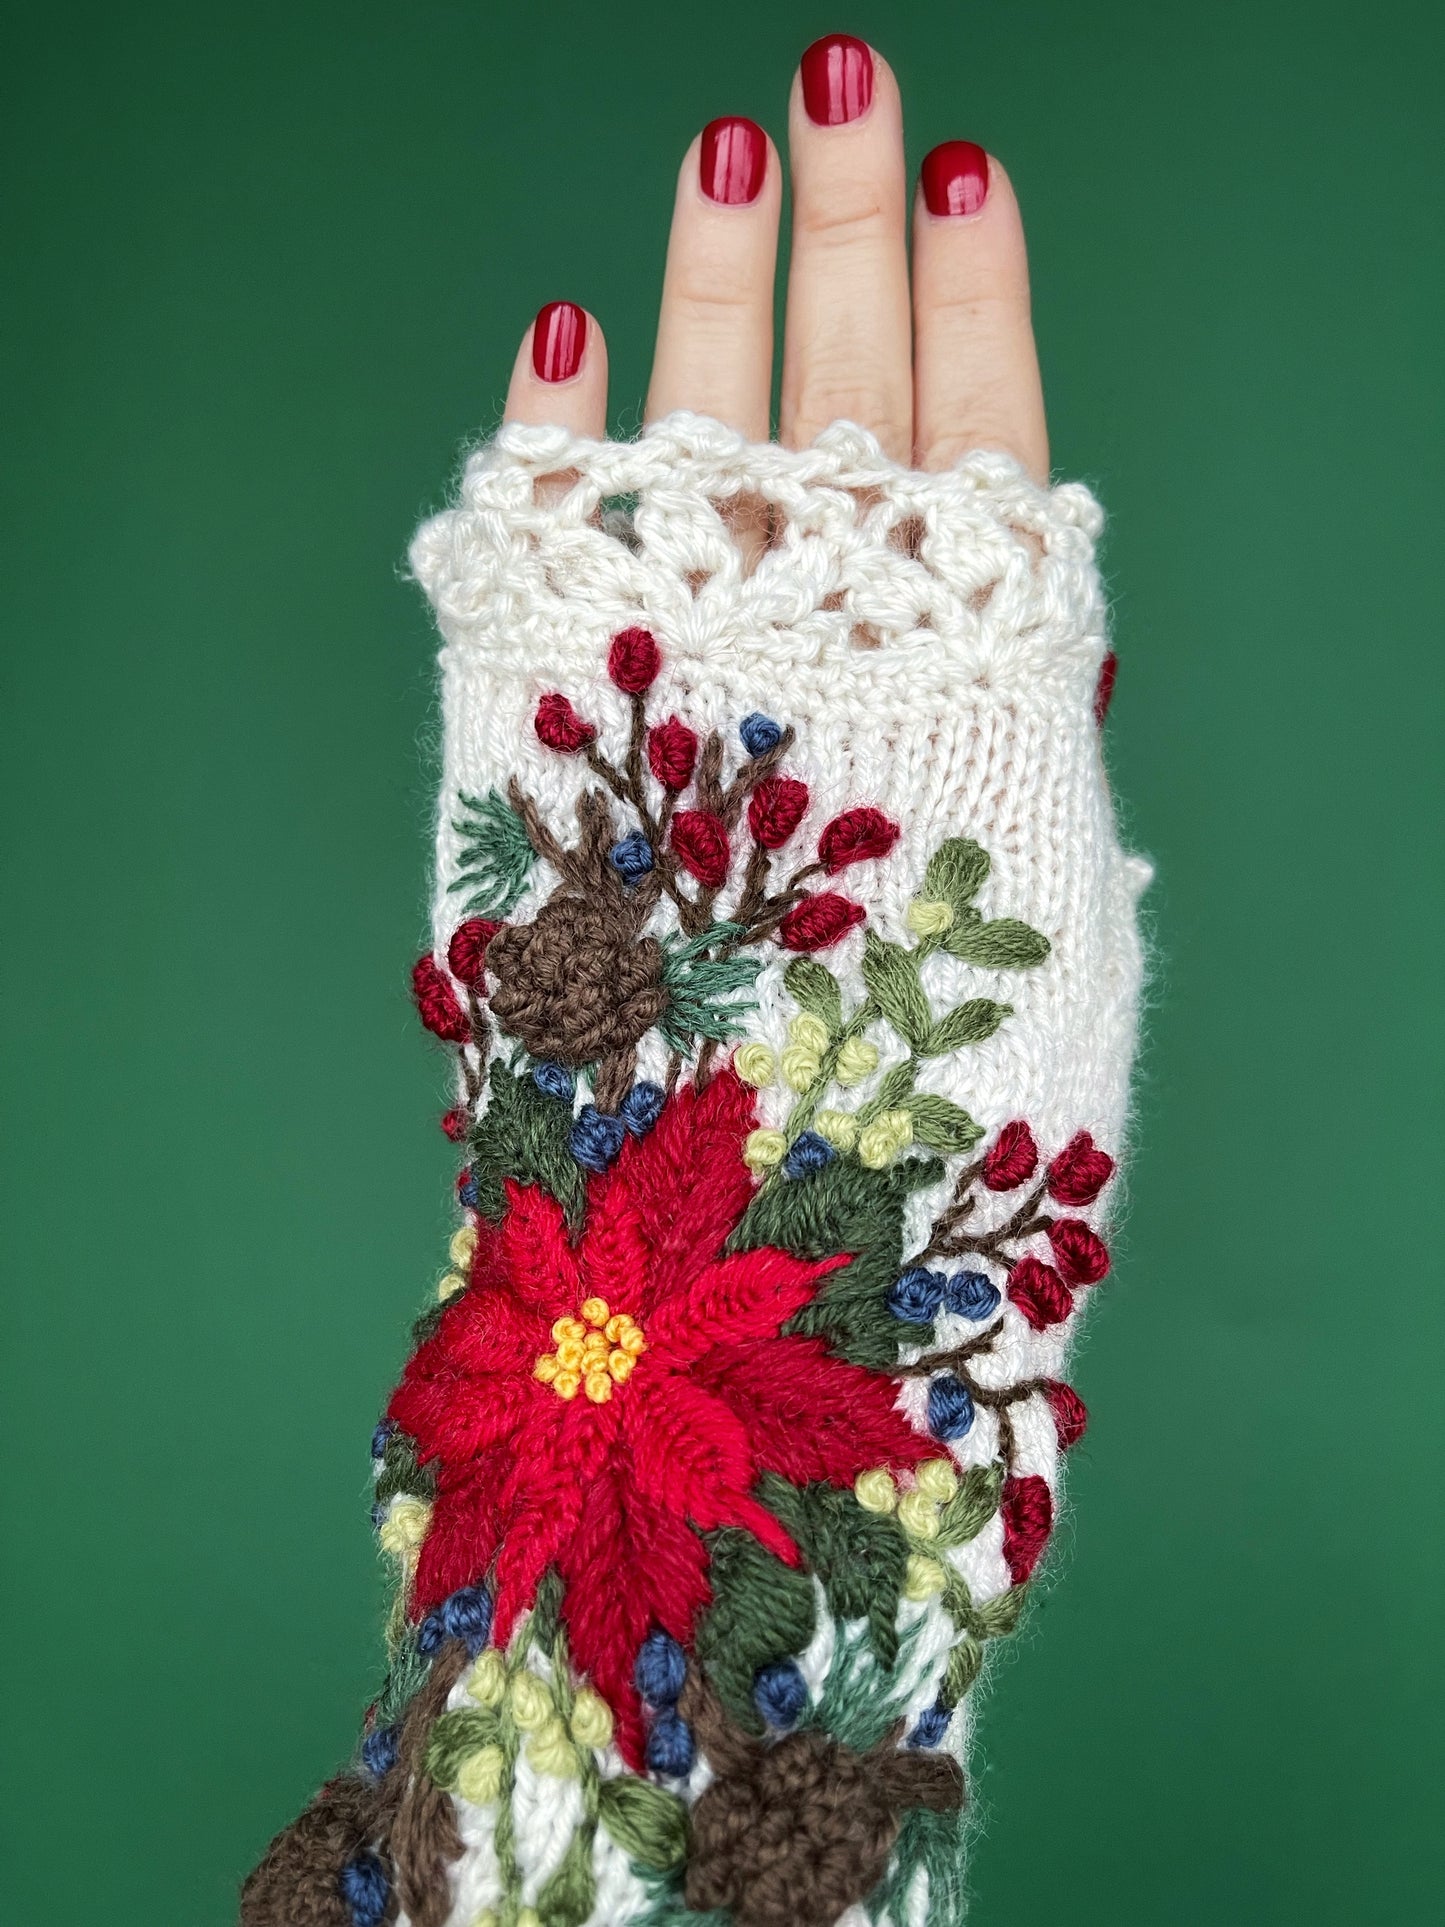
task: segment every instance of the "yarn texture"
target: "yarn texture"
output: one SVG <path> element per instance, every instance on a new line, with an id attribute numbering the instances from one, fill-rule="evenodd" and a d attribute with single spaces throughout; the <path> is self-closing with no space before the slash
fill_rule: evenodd
<path id="1" fill-rule="evenodd" d="M 627 444 L 510 426 L 469 459 L 456 504 L 421 527 L 410 558 L 442 631 L 443 764 L 430 946 L 411 974 L 418 1015 L 455 1064 L 457 1091 L 441 1127 L 459 1151 L 459 1222 L 411 1359 L 372 1441 L 377 1540 L 395 1576 L 387 1675 L 347 1768 L 272 1845 L 243 1892 L 244 1927 L 316 1920 L 344 1927 L 956 1927 L 963 1917 L 970 1699 L 993 1642 L 1018 1626 L 1061 1507 L 1061 1462 L 1088 1416 L 1064 1373 L 1082 1311 L 1103 1285 L 1142 969 L 1134 905 L 1150 871 L 1118 844 L 1099 734 L 1114 675 L 1093 548 L 1103 518 L 1082 487 L 1039 488 L 1007 457 L 976 453 L 938 476 L 904 471 L 843 422 L 802 452 L 750 444 L 711 420 L 676 414 Z M 763 554 L 745 557 L 734 531 L 763 519 Z"/>

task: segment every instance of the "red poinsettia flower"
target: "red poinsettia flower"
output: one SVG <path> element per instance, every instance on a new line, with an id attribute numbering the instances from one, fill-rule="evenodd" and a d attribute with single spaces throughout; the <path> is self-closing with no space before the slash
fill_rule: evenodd
<path id="1" fill-rule="evenodd" d="M 592 1181 L 584 1236 L 571 1244 L 559 1205 L 539 1187 L 511 1185 L 501 1228 L 482 1227 L 470 1291 L 458 1299 L 411 1362 L 389 1412 L 438 1471 L 432 1523 L 419 1557 L 412 1607 L 420 1617 L 458 1588 L 488 1575 L 495 1592 L 494 1640 L 503 1645 L 549 1565 L 559 1569 L 572 1656 L 613 1706 L 624 1756 L 639 1765 L 643 1733 L 633 1671 L 638 1648 L 655 1625 L 686 1646 L 709 1595 L 704 1531 L 741 1526 L 792 1566 L 800 1562 L 795 1543 L 752 1493 L 761 1473 L 845 1485 L 880 1463 L 903 1468 L 938 1454 L 896 1408 L 892 1381 L 829 1355 L 824 1340 L 781 1331 L 846 1255 L 811 1262 L 772 1247 L 721 1255 L 753 1192 L 741 1146 L 754 1121 L 751 1094 L 728 1072 L 702 1092 L 678 1090 L 646 1139 L 629 1141 L 613 1169 Z"/>

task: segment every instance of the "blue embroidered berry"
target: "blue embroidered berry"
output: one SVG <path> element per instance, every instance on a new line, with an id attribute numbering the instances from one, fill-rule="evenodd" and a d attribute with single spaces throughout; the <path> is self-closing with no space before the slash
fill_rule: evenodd
<path id="1" fill-rule="evenodd" d="M 921 1267 L 913 1267 L 903 1273 L 889 1291 L 886 1302 L 893 1315 L 901 1320 L 918 1323 L 930 1323 L 936 1318 L 943 1303 L 947 1284 L 944 1274 Z"/>
<path id="2" fill-rule="evenodd" d="M 394 1726 L 385 1726 L 374 1730 L 365 1737 L 361 1749 L 362 1761 L 368 1772 L 377 1778 L 383 1777 L 396 1762 L 398 1755 L 398 1729 Z"/>
<path id="3" fill-rule="evenodd" d="M 473 1171 L 468 1166 L 459 1176 L 457 1191 L 459 1201 L 465 1208 L 476 1208 L 479 1197 L 478 1185 Z"/>
<path id="4" fill-rule="evenodd" d="M 782 736 L 782 728 L 776 721 L 760 712 L 753 712 L 743 719 L 739 727 L 739 733 L 743 744 L 751 756 L 761 756 L 776 747 Z"/>
<path id="5" fill-rule="evenodd" d="M 565 1065 L 549 1060 L 544 1060 L 534 1065 L 531 1073 L 535 1086 L 545 1094 L 553 1098 L 570 1102 L 575 1094 L 575 1079 L 572 1073 Z"/>
<path id="6" fill-rule="evenodd" d="M 447 1635 L 443 1624 L 440 1610 L 433 1610 L 420 1621 L 417 1633 L 417 1649 L 424 1657 L 432 1658 L 441 1650 Z"/>
<path id="7" fill-rule="evenodd" d="M 752 1693 L 758 1711 L 770 1726 L 782 1729 L 792 1728 L 808 1703 L 807 1685 L 795 1660 L 788 1659 L 767 1664 L 756 1673 Z"/>
<path id="8" fill-rule="evenodd" d="M 952 1717 L 952 1711 L 940 1701 L 927 1709 L 919 1716 L 908 1742 L 912 1747 L 937 1747 L 945 1736 Z"/>
<path id="9" fill-rule="evenodd" d="M 832 1161 L 836 1155 L 836 1149 L 818 1133 L 807 1131 L 799 1136 L 785 1157 L 783 1167 L 785 1175 L 791 1178 L 800 1178 L 816 1172 Z"/>
<path id="10" fill-rule="evenodd" d="M 646 837 L 639 831 L 634 831 L 622 838 L 609 852 L 609 860 L 625 884 L 633 886 L 654 867 L 654 854 Z"/>
<path id="11" fill-rule="evenodd" d="M 374 1460 L 382 1458 L 393 1429 L 393 1422 L 388 1419 L 382 1419 L 374 1429 L 371 1442 L 371 1455 Z"/>
<path id="12" fill-rule="evenodd" d="M 968 1432 L 974 1420 L 975 1412 L 972 1398 L 966 1386 L 953 1374 L 944 1374 L 933 1380 L 929 1387 L 927 1410 L 929 1427 L 935 1437 L 944 1441 L 956 1440 Z"/>
<path id="13" fill-rule="evenodd" d="M 353 1927 L 379 1927 L 386 1913 L 390 1897 L 390 1884 L 381 1862 L 373 1853 L 362 1851 L 343 1867 L 338 1878 L 338 1888 L 349 1909 Z"/>
<path id="14" fill-rule="evenodd" d="M 686 1681 L 686 1658 L 681 1646 L 662 1629 L 654 1629 L 645 1639 L 639 1651 L 634 1670 L 634 1682 L 641 1697 L 651 1705 L 659 1707 L 671 1706 L 679 1696 Z"/>
<path id="15" fill-rule="evenodd" d="M 601 1112 L 593 1104 L 583 1106 L 569 1133 L 569 1148 L 573 1157 L 585 1168 L 595 1173 L 602 1173 L 614 1162 L 622 1147 L 626 1129 L 619 1117 Z"/>
<path id="16" fill-rule="evenodd" d="M 1000 1289 L 983 1273 L 966 1271 L 951 1275 L 945 1282 L 943 1302 L 949 1311 L 973 1321 L 980 1321 L 990 1316 L 998 1307 L 1001 1301 Z"/>
<path id="17" fill-rule="evenodd" d="M 492 1622 L 492 1600 L 485 1587 L 479 1585 L 459 1589 L 446 1599 L 438 1611 L 446 1636 L 462 1640 L 474 1655 L 486 1645 Z"/>
<path id="18" fill-rule="evenodd" d="M 634 1136 L 643 1137 L 656 1124 L 665 1103 L 665 1094 L 661 1086 L 649 1081 L 641 1081 L 635 1085 L 619 1107 L 619 1115 L 624 1125 Z"/>
<path id="19" fill-rule="evenodd" d="M 676 1711 L 670 1708 L 659 1713 L 649 1732 L 645 1752 L 646 1765 L 652 1771 L 669 1778 L 682 1778 L 690 1773 L 696 1753 L 691 1729 Z"/>

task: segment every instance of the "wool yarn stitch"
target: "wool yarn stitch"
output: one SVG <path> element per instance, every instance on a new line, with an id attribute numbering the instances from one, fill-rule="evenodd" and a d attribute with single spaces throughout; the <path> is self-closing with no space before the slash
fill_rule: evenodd
<path id="1" fill-rule="evenodd" d="M 459 1153 L 459 1222 L 411 1359 L 372 1441 L 377 1539 L 395 1575 L 387 1673 L 349 1766 L 271 1846 L 243 1896 L 244 1927 L 690 1927 L 958 1927 L 972 1695 L 992 1643 L 1018 1624 L 1061 1506 L 1061 1457 L 1085 1435 L 1086 1409 L 1063 1375 L 1080 1314 L 1110 1273 L 1105 1233 L 1124 1128 L 1141 968 L 1134 907 L 1149 867 L 1119 847 L 1099 739 L 1114 673 L 1093 549 L 1103 518 L 1082 487 L 1039 488 L 1007 457 L 976 452 L 937 476 L 904 471 L 844 422 L 800 452 L 750 444 L 714 421 L 677 414 L 624 444 L 510 426 L 468 460 L 456 504 L 422 526 L 410 555 L 442 632 L 443 761 L 430 944 L 411 980 L 421 1021 L 450 1054 L 458 1088 L 441 1126 Z M 760 557 L 738 547 L 741 521 L 770 530 Z"/>

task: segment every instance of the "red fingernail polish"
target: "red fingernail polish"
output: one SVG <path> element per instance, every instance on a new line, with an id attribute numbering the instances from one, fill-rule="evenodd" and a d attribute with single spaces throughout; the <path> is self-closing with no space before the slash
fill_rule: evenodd
<path id="1" fill-rule="evenodd" d="M 867 44 L 851 35 L 830 35 L 815 42 L 803 54 L 800 66 L 804 104 L 810 119 L 818 125 L 835 126 L 859 119 L 871 104 L 873 89 L 873 57 Z"/>
<path id="2" fill-rule="evenodd" d="M 987 194 L 989 178 L 988 158 L 984 149 L 969 141 L 949 141 L 938 145 L 925 156 L 921 169 L 921 182 L 927 212 L 939 216 L 973 215 L 983 206 Z"/>
<path id="3" fill-rule="evenodd" d="M 748 118 L 728 117 L 714 120 L 702 132 L 699 161 L 701 189 L 710 200 L 727 205 L 747 205 L 758 197 L 766 171 L 767 143 L 763 130 Z"/>
<path id="4" fill-rule="evenodd" d="M 553 383 L 568 380 L 577 373 L 582 361 L 586 337 L 586 314 L 576 305 L 567 301 L 547 303 L 539 312 L 534 323 L 532 357 L 534 372 L 540 380 Z"/>

